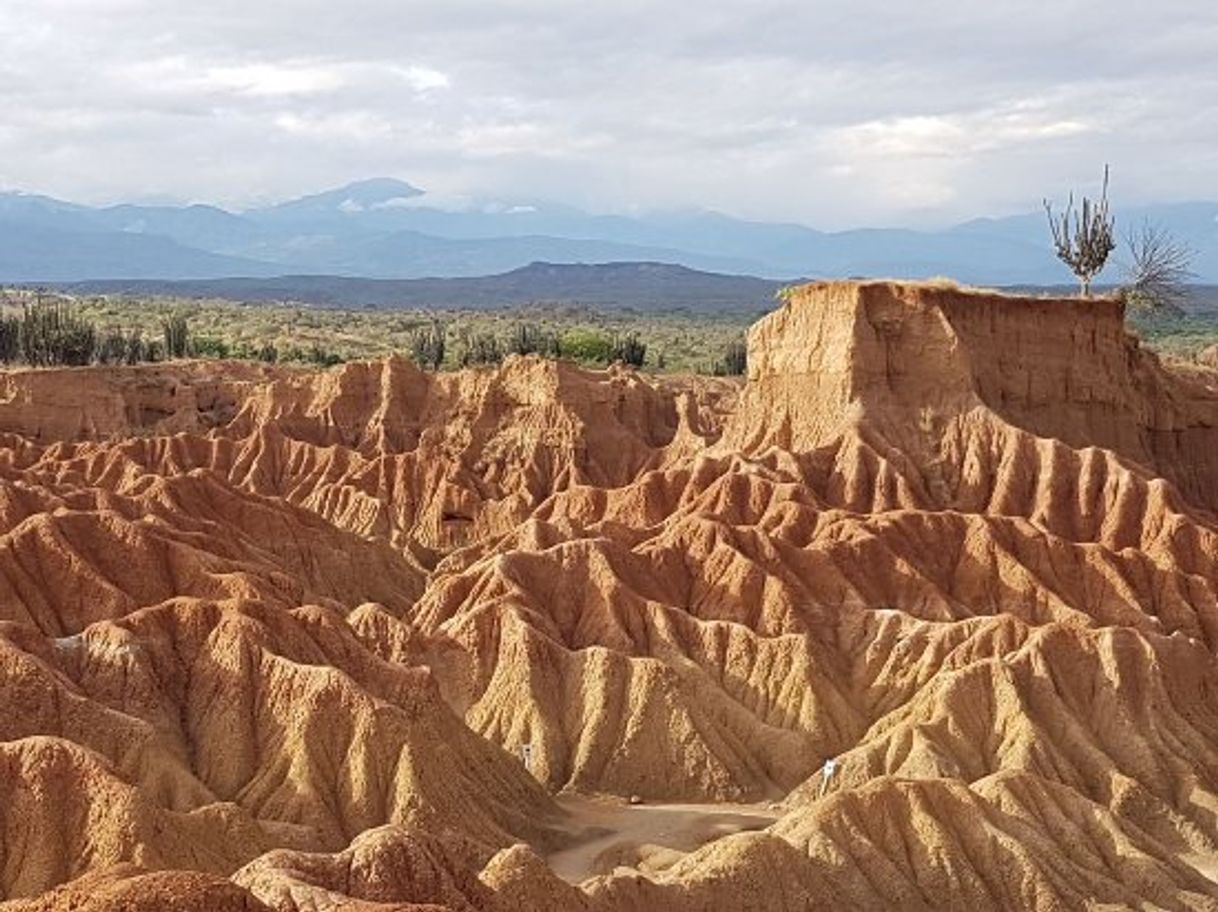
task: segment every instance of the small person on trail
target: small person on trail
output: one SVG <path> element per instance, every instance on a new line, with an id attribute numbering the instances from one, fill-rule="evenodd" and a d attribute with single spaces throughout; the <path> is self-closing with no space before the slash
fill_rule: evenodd
<path id="1" fill-rule="evenodd" d="M 826 759 L 822 767 L 822 780 L 819 797 L 824 797 L 830 780 L 836 772 L 838 762 L 836 758 L 831 757 Z"/>

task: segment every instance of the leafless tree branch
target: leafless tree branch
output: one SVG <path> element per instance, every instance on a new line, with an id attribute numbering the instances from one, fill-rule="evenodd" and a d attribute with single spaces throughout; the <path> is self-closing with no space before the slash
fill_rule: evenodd
<path id="1" fill-rule="evenodd" d="M 1190 293 L 1189 281 L 1197 276 L 1190 268 L 1196 252 L 1185 243 L 1176 239 L 1162 226 L 1146 221 L 1136 230 L 1126 231 L 1125 240 L 1132 261 L 1126 271 L 1127 279 L 1122 290 L 1128 302 L 1135 306 L 1179 314 Z"/>

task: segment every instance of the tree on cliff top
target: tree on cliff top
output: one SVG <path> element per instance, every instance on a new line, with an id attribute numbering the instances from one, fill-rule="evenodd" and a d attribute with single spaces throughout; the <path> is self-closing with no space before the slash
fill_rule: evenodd
<path id="1" fill-rule="evenodd" d="M 1105 165 L 1101 196 L 1098 202 L 1084 196 L 1079 212 L 1074 212 L 1074 196 L 1071 192 L 1065 211 L 1059 217 L 1054 214 L 1051 201 L 1045 199 L 1044 203 L 1057 257 L 1068 266 L 1080 281 L 1080 296 L 1090 297 L 1092 280 L 1103 268 L 1109 255 L 1116 246 L 1114 235 L 1114 218 L 1110 215 L 1107 193 L 1110 170 Z"/>

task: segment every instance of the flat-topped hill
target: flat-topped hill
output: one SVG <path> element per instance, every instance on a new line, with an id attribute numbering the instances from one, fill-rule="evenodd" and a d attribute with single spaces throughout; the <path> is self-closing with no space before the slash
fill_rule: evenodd
<path id="1" fill-rule="evenodd" d="M 1218 493 L 1218 384 L 1208 375 L 1170 373 L 1125 327 L 1123 303 L 1113 298 L 1048 298 L 1015 296 L 937 284 L 873 281 L 816 283 L 792 289 L 781 308 L 756 323 L 749 334 L 749 385 L 729 429 L 728 444 L 753 449 L 770 444 L 811 450 L 850 428 L 865 428 L 915 456 L 927 446 L 927 435 L 960 420 L 992 419 L 1075 447 L 1100 446 L 1176 481 L 1203 505 L 1212 506 Z"/>

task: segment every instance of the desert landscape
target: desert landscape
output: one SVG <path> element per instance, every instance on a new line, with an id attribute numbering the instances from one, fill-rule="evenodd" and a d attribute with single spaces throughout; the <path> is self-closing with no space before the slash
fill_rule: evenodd
<path id="1" fill-rule="evenodd" d="M 3 371 L 0 385 L 0 906 L 5 912 L 134 910 L 722 912 L 824 909 L 1218 909 L 1218 369 L 1162 360 L 1128 332 L 1120 299 L 1021 297 L 932 282 L 842 281 L 801 285 L 749 329 L 747 377 L 660 375 L 513 355 L 497 366 L 427 373 L 399 355 L 323 368 L 213 360 Z"/>

